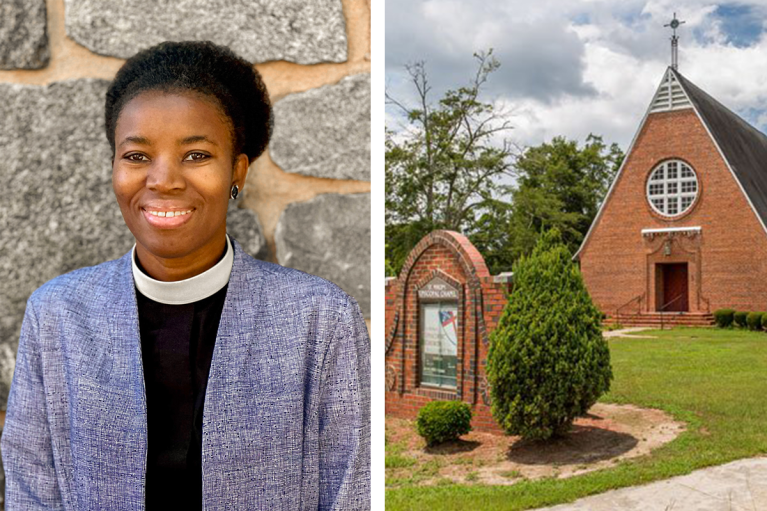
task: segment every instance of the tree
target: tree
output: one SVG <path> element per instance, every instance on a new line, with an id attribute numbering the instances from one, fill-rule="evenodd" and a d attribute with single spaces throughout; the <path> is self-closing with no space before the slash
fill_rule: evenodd
<path id="1" fill-rule="evenodd" d="M 388 255 L 385 255 L 385 276 L 388 277 L 395 277 L 397 276 L 394 270 L 388 257 Z M 388 254 L 388 245 L 386 245 L 386 251 Z"/>
<path id="2" fill-rule="evenodd" d="M 387 94 L 387 103 L 402 112 L 407 124 L 402 130 L 395 132 L 386 128 L 386 218 L 387 256 L 397 272 L 410 250 L 425 234 L 436 229 L 448 229 L 463 232 L 472 232 L 477 218 L 494 198 L 498 189 L 498 177 L 510 171 L 511 144 L 501 136 L 511 128 L 507 114 L 479 98 L 489 75 L 500 66 L 491 51 L 476 54 L 477 70 L 469 85 L 448 91 L 435 105 L 431 101 L 431 89 L 424 61 L 406 67 L 418 100 L 417 107 L 411 107 Z"/>
<path id="3" fill-rule="evenodd" d="M 514 265 L 514 286 L 496 329 L 491 333 L 487 364 L 487 375 L 491 390 L 492 412 L 495 419 L 507 433 L 534 439 L 545 439 L 566 433 L 576 417 L 584 414 L 609 387 L 612 376 L 609 351 L 600 329 L 601 313 L 592 302 L 570 253 L 562 242 L 560 233 L 555 229 L 543 234 L 530 256 L 524 257 Z"/>
<path id="4" fill-rule="evenodd" d="M 488 202 L 486 207 L 473 226 L 473 231 L 467 234 L 470 240 L 483 256 L 490 272 L 494 274 L 510 271 L 514 261 L 514 241 L 511 237 L 510 218 L 513 211 L 513 205 L 508 200 L 511 194 L 507 185 L 498 187 L 504 191 L 499 194 L 499 198 Z"/>
<path id="5" fill-rule="evenodd" d="M 505 244 L 502 248 L 493 247 L 485 248 L 486 241 L 480 235 L 471 237 L 481 252 L 490 254 L 486 259 L 492 271 L 508 270 L 514 261 L 531 252 L 541 234 L 551 228 L 559 229 L 565 246 L 574 253 L 582 242 L 615 175 L 625 156 L 618 145 L 613 143 L 608 149 L 600 136 L 588 135 L 584 147 L 579 148 L 577 141 L 556 137 L 550 142 L 526 149 L 515 163 L 516 187 L 509 190 L 512 204 L 506 208 L 489 209 L 482 221 L 485 225 L 482 230 L 487 231 L 491 228 L 498 234 L 502 223 L 506 226 L 504 234 L 492 236 L 489 242 Z"/>

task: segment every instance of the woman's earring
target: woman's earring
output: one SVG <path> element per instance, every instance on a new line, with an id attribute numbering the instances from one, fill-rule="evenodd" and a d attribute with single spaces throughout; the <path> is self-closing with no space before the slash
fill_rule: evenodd
<path id="1" fill-rule="evenodd" d="M 239 191 L 238 187 L 237 185 L 233 185 L 230 192 L 230 198 L 232 199 L 236 199 L 238 195 Z"/>

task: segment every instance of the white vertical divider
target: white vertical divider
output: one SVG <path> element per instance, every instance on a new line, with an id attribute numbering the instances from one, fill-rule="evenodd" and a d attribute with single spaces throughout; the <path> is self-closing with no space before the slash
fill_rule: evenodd
<path id="1" fill-rule="evenodd" d="M 370 0 L 371 14 L 371 237 L 371 343 L 371 471 L 372 511 L 385 510 L 385 397 L 384 384 L 385 334 L 384 330 L 385 316 L 385 240 L 384 219 L 385 197 L 384 191 L 385 185 L 384 158 L 385 126 L 385 31 L 384 27 L 385 13 L 385 0 Z"/>

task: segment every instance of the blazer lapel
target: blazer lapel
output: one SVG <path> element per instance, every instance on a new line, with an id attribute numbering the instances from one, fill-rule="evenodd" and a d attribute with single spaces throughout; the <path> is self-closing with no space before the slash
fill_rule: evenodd
<path id="1" fill-rule="evenodd" d="M 72 447 L 76 474 L 75 491 L 83 501 L 80 507 L 90 509 L 120 509 L 143 510 L 147 444 L 146 402 L 137 306 L 129 252 L 116 262 L 115 269 L 100 289 L 105 289 L 92 301 L 96 305 L 90 313 L 96 326 L 94 338 L 87 340 L 87 350 L 81 362 L 76 389 L 77 395 L 73 425 L 74 440 Z"/>
<path id="2" fill-rule="evenodd" d="M 119 386 L 125 391 L 135 395 L 142 404 L 142 412 L 144 426 L 146 430 L 146 403 L 138 311 L 135 286 L 132 274 L 131 259 L 130 252 L 120 259 L 120 266 L 114 277 L 113 292 L 108 303 L 109 337 L 113 346 L 114 356 L 122 362 L 121 367 L 114 373 L 114 377 L 118 379 Z"/>
<path id="3" fill-rule="evenodd" d="M 235 250 L 233 265 L 224 305 L 219 324 L 206 391 L 203 422 L 203 429 L 211 425 L 211 420 L 228 411 L 219 408 L 222 399 L 231 391 L 234 380 L 247 380 L 249 363 L 247 359 L 255 318 L 255 299 L 259 296 L 261 283 L 256 275 L 252 282 L 244 258 L 247 257 L 239 243 L 232 239 L 232 244 Z M 206 449 L 204 437 L 203 442 L 203 464 Z"/>
<path id="4" fill-rule="evenodd" d="M 204 401 L 202 456 L 203 494 L 203 509 L 219 509 L 221 503 L 230 499 L 227 488 L 237 487 L 242 482 L 229 479 L 235 474 L 237 478 L 248 477 L 248 471 L 257 469 L 257 467 L 242 466 L 241 460 L 250 456 L 240 434 L 247 417 L 246 410 L 252 407 L 251 397 L 258 389 L 253 389 L 250 378 L 253 362 L 250 351 L 255 333 L 257 300 L 261 294 L 262 280 L 258 274 L 258 270 L 247 264 L 247 256 L 239 243 L 232 239 L 234 250 L 234 261 L 218 329 Z"/>

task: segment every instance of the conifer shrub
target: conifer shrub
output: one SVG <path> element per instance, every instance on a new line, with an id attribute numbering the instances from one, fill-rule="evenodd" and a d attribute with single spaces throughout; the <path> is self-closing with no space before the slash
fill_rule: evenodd
<path id="1" fill-rule="evenodd" d="M 457 439 L 462 435 L 467 434 L 471 431 L 471 422 L 472 412 L 469 404 L 461 401 L 431 401 L 419 410 L 416 422 L 417 433 L 426 440 L 427 445 L 430 446 Z"/>
<path id="2" fill-rule="evenodd" d="M 735 325 L 741 328 L 745 328 L 747 325 L 747 320 L 748 312 L 744 311 L 736 311 L 734 314 L 734 321 Z"/>
<path id="3" fill-rule="evenodd" d="M 747 323 L 749 330 L 757 331 L 762 329 L 762 318 L 763 312 L 749 312 L 747 316 Z"/>
<path id="4" fill-rule="evenodd" d="M 532 254 L 514 265 L 514 286 L 496 329 L 491 333 L 487 365 L 487 373 L 491 394 L 491 407 L 494 418 L 507 433 L 531 439 L 545 439 L 566 433 L 576 417 L 584 414 L 609 387 L 612 376 L 609 349 L 601 331 L 601 314 L 592 301 L 584 284 L 579 270 L 556 229 L 543 234 Z"/>
<path id="5" fill-rule="evenodd" d="M 735 311 L 729 308 L 719 309 L 714 312 L 714 316 L 716 325 L 721 328 L 728 328 L 733 324 Z"/>

